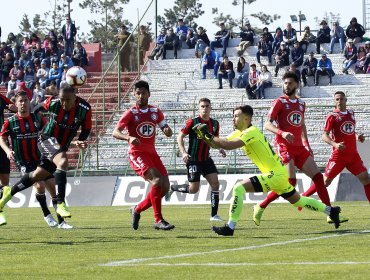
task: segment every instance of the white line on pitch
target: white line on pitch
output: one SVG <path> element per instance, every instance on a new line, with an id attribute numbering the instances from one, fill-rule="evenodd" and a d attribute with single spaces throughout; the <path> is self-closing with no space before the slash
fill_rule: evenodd
<path id="1" fill-rule="evenodd" d="M 170 255 L 155 257 L 143 258 L 133 259 L 118 261 L 111 262 L 104 264 L 98 264 L 101 266 L 124 266 L 129 264 L 138 263 L 142 263 L 148 261 L 154 261 L 166 259 L 181 258 L 211 254 L 223 253 L 228 252 L 248 250 L 253 250 L 261 248 L 271 247 L 303 242 L 312 241 L 323 239 L 326 239 L 345 236 L 350 235 L 366 233 L 370 233 L 370 230 L 363 230 L 365 231 L 346 233 L 342 234 L 328 235 L 316 237 L 302 239 L 298 239 L 287 241 L 278 242 L 266 244 L 234 248 L 220 250 L 216 250 L 205 252 L 195 252 L 191 253 L 174 255 Z"/>

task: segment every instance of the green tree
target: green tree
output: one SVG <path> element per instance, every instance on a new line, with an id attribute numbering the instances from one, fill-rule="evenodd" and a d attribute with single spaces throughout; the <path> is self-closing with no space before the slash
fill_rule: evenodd
<path id="1" fill-rule="evenodd" d="M 27 34 L 31 33 L 32 31 L 32 26 L 30 22 L 27 14 L 24 14 L 19 26 L 20 32 L 26 35 Z"/>
<path id="2" fill-rule="evenodd" d="M 44 28 L 46 27 L 47 30 L 54 30 L 57 34 L 61 32 L 62 27 L 65 21 L 66 16 L 68 13 L 68 5 L 65 3 L 68 1 L 62 0 L 55 0 L 51 10 L 44 13 L 44 19 L 45 17 L 44 24 Z M 73 17 L 72 20 L 73 22 Z"/>
<path id="3" fill-rule="evenodd" d="M 197 0 L 176 0 L 173 7 L 169 9 L 165 9 L 164 16 L 157 15 L 157 19 L 158 23 L 161 28 L 164 27 L 174 26 L 179 18 L 182 18 L 187 25 L 194 28 L 198 25 L 194 21 L 195 19 L 200 17 L 204 12 L 202 9 L 202 4 Z"/>

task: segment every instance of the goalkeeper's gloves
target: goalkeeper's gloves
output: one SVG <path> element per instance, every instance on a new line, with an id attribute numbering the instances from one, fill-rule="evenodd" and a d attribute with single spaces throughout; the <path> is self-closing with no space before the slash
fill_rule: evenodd
<path id="1" fill-rule="evenodd" d="M 207 124 L 197 124 L 192 128 L 195 133 L 197 134 L 198 138 L 203 139 L 208 141 L 212 141 L 214 137 L 214 135 L 210 133 L 208 128 Z"/>

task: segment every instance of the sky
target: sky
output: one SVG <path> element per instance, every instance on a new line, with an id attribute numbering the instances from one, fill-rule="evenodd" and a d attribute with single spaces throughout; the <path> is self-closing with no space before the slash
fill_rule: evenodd
<path id="1" fill-rule="evenodd" d="M 307 21 L 302 23 L 302 28 L 308 24 L 312 29 L 318 29 L 314 17 L 322 18 L 326 13 L 340 14 L 341 18 L 340 22 L 342 26 L 348 25 L 351 17 L 357 17 L 359 23 L 363 24 L 362 7 L 363 0 L 353 0 L 349 3 L 343 0 L 305 0 L 301 1 L 287 0 L 258 0 L 250 5 L 245 5 L 245 15 L 256 13 L 263 11 L 268 14 L 278 14 L 282 17 L 268 26 L 271 32 L 279 26 L 284 28 L 287 22 L 291 22 L 290 15 L 298 15 L 300 11 L 306 15 Z M 45 11 L 51 10 L 54 0 L 11 0 L 12 6 L 11 12 L 3 12 L 0 18 L 0 25 L 2 29 L 2 35 L 1 40 L 5 41 L 9 32 L 19 33 L 18 27 L 24 13 L 27 13 L 31 21 L 36 12 L 42 15 Z M 205 12 L 196 22 L 206 28 L 208 36 L 212 38 L 218 27 L 212 23 L 214 16 L 211 12 L 212 8 L 217 7 L 219 11 L 225 14 L 229 14 L 236 18 L 241 18 L 241 6 L 231 6 L 232 0 L 201 0 L 202 8 Z M 91 29 L 86 21 L 94 17 L 99 18 L 103 16 L 94 14 L 90 14 L 88 10 L 83 10 L 77 6 L 80 1 L 73 0 L 71 4 L 72 11 L 71 17 L 85 34 Z M 138 14 L 142 15 L 149 4 L 153 0 L 130 0 L 129 4 L 124 6 L 124 14 L 131 23 L 137 23 Z M 158 0 L 158 13 L 163 14 L 164 9 L 172 8 L 174 0 Z M 154 5 L 149 9 L 149 13 L 145 18 L 144 22 L 154 22 Z M 253 17 L 249 17 L 252 27 L 255 26 L 262 28 L 263 24 Z M 299 23 L 293 23 L 293 27 L 299 31 Z"/>

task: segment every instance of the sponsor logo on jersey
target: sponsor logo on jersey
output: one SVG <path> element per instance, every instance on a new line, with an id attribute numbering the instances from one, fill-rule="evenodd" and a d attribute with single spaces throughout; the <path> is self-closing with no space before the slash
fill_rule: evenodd
<path id="1" fill-rule="evenodd" d="M 288 115 L 287 119 L 289 123 L 290 124 L 294 126 L 301 126 L 301 125 L 303 118 L 303 114 L 299 111 L 293 111 Z"/>
<path id="2" fill-rule="evenodd" d="M 134 117 L 134 120 L 137 122 L 139 122 L 139 118 L 136 114 Z"/>
<path id="3" fill-rule="evenodd" d="M 144 138 L 151 138 L 155 133 L 155 126 L 150 122 L 144 122 L 139 125 L 138 125 L 136 130 L 138 135 Z"/>
<path id="4" fill-rule="evenodd" d="M 156 121 L 158 119 L 158 115 L 156 113 L 152 113 L 151 115 L 151 119 L 154 121 Z"/>
<path id="5" fill-rule="evenodd" d="M 341 125 L 340 130 L 345 134 L 350 135 L 354 133 L 355 131 L 355 126 L 353 122 L 347 121 L 345 122 Z"/>

